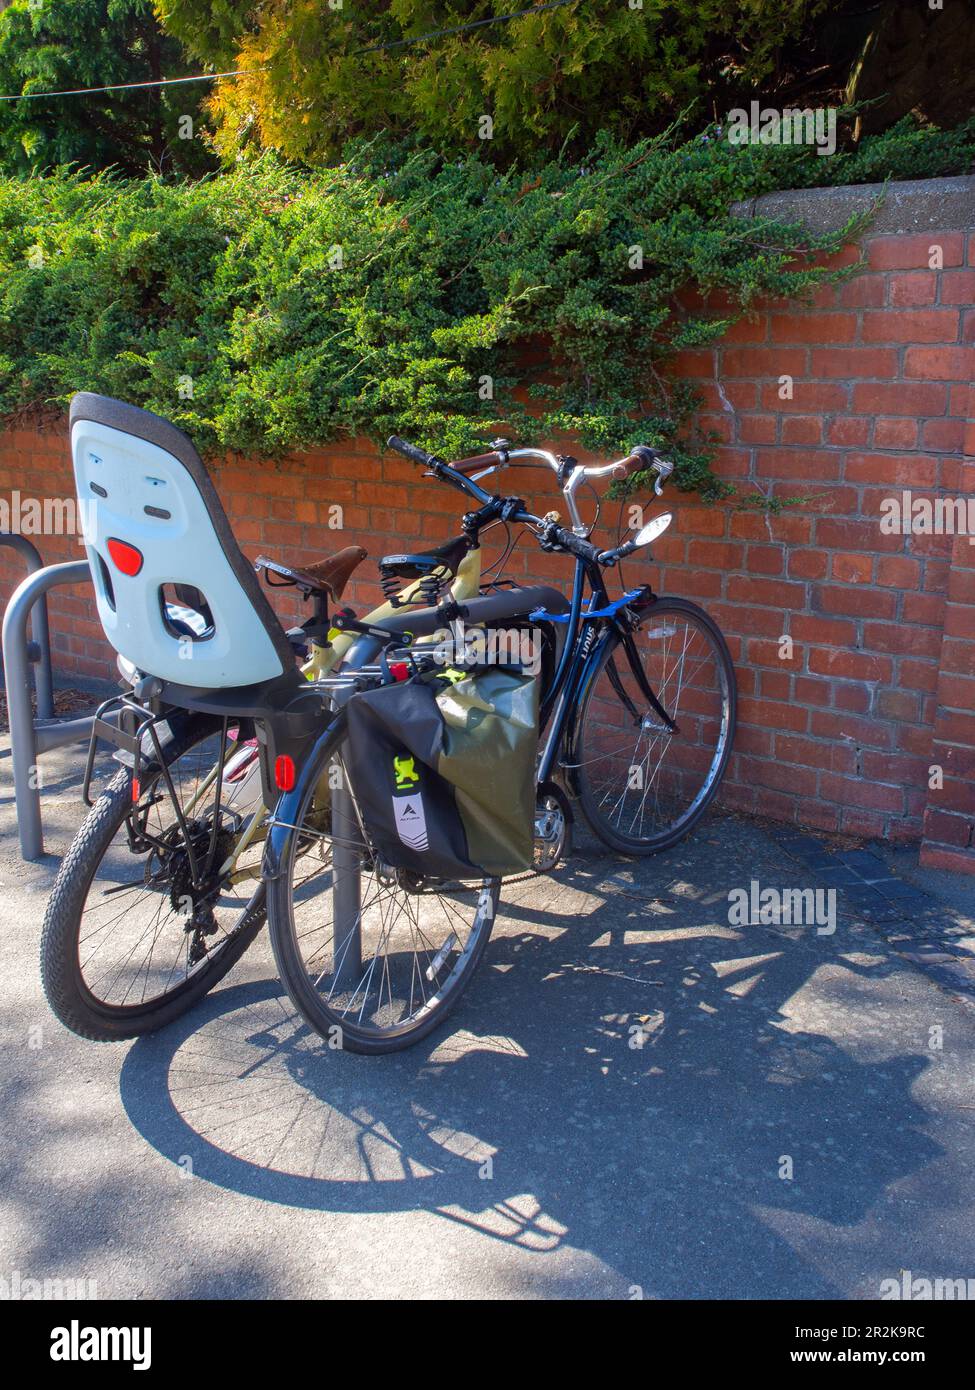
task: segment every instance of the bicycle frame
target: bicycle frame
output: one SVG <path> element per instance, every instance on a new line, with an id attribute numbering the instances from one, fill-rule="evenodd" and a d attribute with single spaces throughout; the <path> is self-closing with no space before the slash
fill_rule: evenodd
<path id="1" fill-rule="evenodd" d="M 593 598 L 589 606 L 597 611 L 612 608 L 601 570 L 595 564 L 576 557 L 566 641 L 549 691 L 543 693 L 539 723 L 545 735 L 537 776 L 539 786 L 550 779 L 560 748 L 564 746 L 571 751 L 575 741 L 575 716 L 581 696 L 607 645 L 615 638 L 620 641 L 635 679 L 641 692 L 661 719 L 674 731 L 677 727 L 660 703 L 647 680 L 632 635 L 632 622 L 617 613 L 642 618 L 657 599 L 650 586 L 644 586 L 640 594 L 608 615 L 589 618 L 582 604 L 587 581 Z M 611 676 L 614 688 L 636 722 L 640 717 L 618 679 Z"/>

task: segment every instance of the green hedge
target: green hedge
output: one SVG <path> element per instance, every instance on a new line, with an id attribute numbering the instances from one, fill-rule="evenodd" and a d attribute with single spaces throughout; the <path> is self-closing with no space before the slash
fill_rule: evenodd
<path id="1" fill-rule="evenodd" d="M 555 161 L 535 171 L 502 173 L 475 158 L 449 164 L 432 154 L 361 146 L 341 166 L 309 175 L 281 167 L 268 156 L 246 168 L 192 185 L 60 175 L 0 183 L 0 414 L 64 405 L 76 389 L 96 390 L 141 404 L 176 421 L 208 452 L 232 449 L 267 457 L 363 432 L 380 439 L 393 430 L 450 455 L 473 450 L 498 430 L 522 441 L 575 432 L 592 448 L 611 452 L 642 438 L 676 449 L 681 486 L 719 493 L 706 449 L 686 443 L 693 397 L 667 374 L 676 350 L 710 343 L 759 296 L 801 296 L 824 279 L 807 254 L 841 245 L 843 234 L 811 242 L 801 230 L 732 217 L 733 199 L 822 178 L 822 167 L 840 163 L 778 146 L 732 147 L 713 134 L 679 145 L 661 139 L 622 149 L 605 142 L 582 165 Z M 674 297 L 684 290 L 725 291 L 732 309 L 719 316 L 681 311 Z"/>

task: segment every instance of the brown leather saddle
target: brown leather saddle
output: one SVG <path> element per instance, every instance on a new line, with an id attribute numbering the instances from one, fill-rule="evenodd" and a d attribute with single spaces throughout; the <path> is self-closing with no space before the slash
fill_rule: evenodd
<path id="1" fill-rule="evenodd" d="M 255 562 L 255 569 L 264 570 L 269 584 L 273 586 L 295 585 L 306 595 L 326 595 L 335 603 L 339 600 L 354 570 L 367 556 L 367 551 L 361 546 L 351 545 L 320 561 L 304 567 L 287 567 L 265 556 L 259 556 Z"/>

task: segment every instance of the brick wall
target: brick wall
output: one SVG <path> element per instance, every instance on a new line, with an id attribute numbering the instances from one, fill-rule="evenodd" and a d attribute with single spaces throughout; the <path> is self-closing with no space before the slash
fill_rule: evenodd
<path id="1" fill-rule="evenodd" d="M 916 500 L 975 495 L 975 430 L 970 385 L 975 376 L 975 202 L 975 179 L 899 186 L 859 248 L 868 263 L 850 282 L 821 291 L 810 307 L 773 303 L 734 327 L 714 351 L 686 353 L 679 365 L 705 397 L 697 425 L 720 436 L 719 471 L 747 491 L 804 500 L 775 516 L 670 494 L 677 521 L 655 549 L 655 564 L 629 562 L 627 583 L 650 578 L 659 590 L 697 598 L 724 628 L 735 659 L 741 699 L 737 743 L 722 795 L 730 806 L 829 831 L 924 842 L 924 861 L 931 865 L 975 872 L 975 551 L 966 535 L 882 534 L 880 503 L 908 488 Z M 356 540 L 375 557 L 408 545 L 429 546 L 455 532 L 464 499 L 363 441 L 268 465 L 234 459 L 213 460 L 214 479 L 244 550 L 300 563 Z M 0 496 L 71 496 L 66 432 L 13 429 L 0 436 Z M 56 592 L 51 614 L 59 670 L 104 676 L 112 666 L 87 592 Z M 564 557 L 542 555 L 528 544 L 519 547 L 505 571 L 511 578 L 561 580 L 568 574 Z M 786 212 L 822 223 L 830 191 L 788 196 Z M 379 599 L 368 561 L 347 596 L 359 610 Z M 65 536 L 40 539 L 45 560 L 77 558 L 81 548 Z M 558 492 L 539 475 L 535 510 L 558 506 Z M 0 574 L 6 595 L 17 566 L 0 551 Z M 343 530 L 329 529 L 330 505 L 343 507 Z M 843 190 L 833 218 L 848 216 L 852 190 Z M 281 614 L 291 621 L 298 610 L 279 597 Z M 614 526 L 618 506 L 603 507 Z"/>

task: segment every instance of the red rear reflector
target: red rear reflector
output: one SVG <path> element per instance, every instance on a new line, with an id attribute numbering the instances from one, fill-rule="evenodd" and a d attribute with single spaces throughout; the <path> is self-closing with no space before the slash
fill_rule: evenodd
<path id="1" fill-rule="evenodd" d="M 399 682 L 407 680 L 409 675 L 409 668 L 407 662 L 392 662 L 389 666 L 390 672 L 396 681 Z"/>
<path id="2" fill-rule="evenodd" d="M 295 765 L 293 759 L 287 755 L 281 755 L 276 758 L 274 770 L 276 787 L 282 791 L 289 791 L 293 789 L 295 782 Z"/>
<path id="3" fill-rule="evenodd" d="M 141 796 L 141 787 L 139 779 L 133 777 L 132 784 L 132 803 L 137 804 Z"/>
<path id="4" fill-rule="evenodd" d="M 133 546 L 121 540 L 114 538 L 109 538 L 107 542 L 108 551 L 113 561 L 120 572 L 129 576 L 134 576 L 138 574 L 143 566 L 144 558 L 141 552 Z"/>

